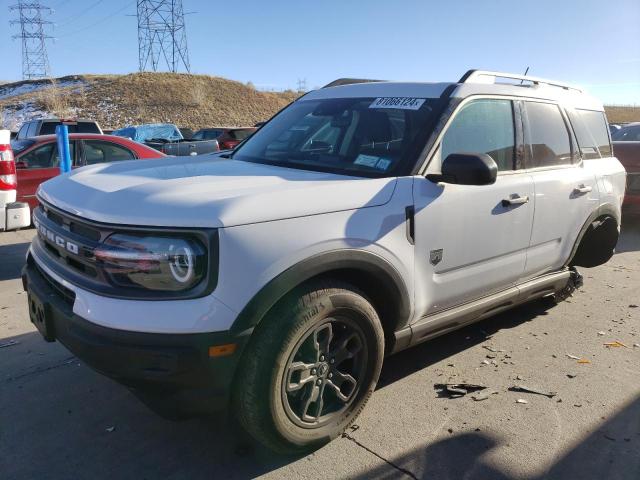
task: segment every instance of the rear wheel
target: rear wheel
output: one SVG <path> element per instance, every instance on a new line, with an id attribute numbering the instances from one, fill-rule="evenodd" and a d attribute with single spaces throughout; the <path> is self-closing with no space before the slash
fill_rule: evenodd
<path id="1" fill-rule="evenodd" d="M 384 335 L 377 313 L 363 295 L 350 285 L 330 286 L 314 284 L 304 289 L 299 289 L 279 303 L 258 326 L 240 364 L 234 388 L 234 407 L 241 423 L 252 436 L 273 450 L 290 453 L 316 448 L 341 434 L 355 419 L 364 406 L 374 389 L 380 372 L 384 351 Z"/>

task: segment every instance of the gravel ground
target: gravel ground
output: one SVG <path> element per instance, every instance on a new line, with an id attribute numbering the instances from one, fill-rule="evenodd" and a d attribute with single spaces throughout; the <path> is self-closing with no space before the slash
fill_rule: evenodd
<path id="1" fill-rule="evenodd" d="M 640 225 L 625 230 L 617 253 L 607 265 L 583 271 L 586 285 L 568 301 L 556 306 L 540 301 L 505 313 L 386 359 L 379 387 L 355 426 L 344 436 L 311 455 L 300 457 L 278 457 L 248 441 L 224 414 L 210 420 L 196 419 L 177 423 L 158 418 L 120 386 L 87 368 L 58 343 L 46 344 L 29 322 L 19 274 L 33 230 L 0 234 L 0 477 L 8 479 L 37 478 L 253 478 L 426 478 L 449 479 L 640 479 L 640 345 L 640 294 Z M 485 385 L 486 399 L 473 400 L 471 394 L 455 399 L 439 397 L 433 384 L 465 381 Z M 529 393 L 507 391 L 516 384 L 557 393 L 553 398 Z M 608 347 L 606 342 L 620 342 L 624 346 Z"/>

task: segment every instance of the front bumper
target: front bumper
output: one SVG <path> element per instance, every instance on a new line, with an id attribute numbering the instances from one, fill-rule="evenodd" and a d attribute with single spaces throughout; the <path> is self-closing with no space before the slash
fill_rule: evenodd
<path id="1" fill-rule="evenodd" d="M 136 395 L 153 409 L 164 416 L 207 413 L 222 409 L 227 405 L 233 376 L 247 338 L 234 336 L 229 332 L 177 334 L 134 332 L 108 328 L 88 321 L 73 312 L 74 292 L 66 288 L 41 269 L 30 255 L 22 273 L 24 290 L 46 305 L 50 338 L 59 341 L 77 357 L 99 372 L 129 387 Z M 237 345 L 233 354 L 213 358 L 209 356 L 209 347 L 233 343 Z"/>

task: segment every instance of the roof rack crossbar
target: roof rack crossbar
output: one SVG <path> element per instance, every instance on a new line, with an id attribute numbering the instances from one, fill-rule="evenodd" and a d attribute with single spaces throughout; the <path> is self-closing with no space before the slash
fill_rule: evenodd
<path id="1" fill-rule="evenodd" d="M 459 81 L 459 83 L 472 83 L 477 82 L 480 77 L 489 77 L 494 84 L 497 78 L 519 80 L 522 82 L 529 82 L 535 85 L 544 85 L 582 92 L 582 89 L 572 85 L 564 83 L 531 76 L 483 70 L 468 70 Z"/>
<path id="2" fill-rule="evenodd" d="M 321 88 L 327 88 L 346 85 L 362 83 L 370 83 L 385 82 L 385 80 L 367 79 L 343 78 L 335 80 L 324 86 Z"/>

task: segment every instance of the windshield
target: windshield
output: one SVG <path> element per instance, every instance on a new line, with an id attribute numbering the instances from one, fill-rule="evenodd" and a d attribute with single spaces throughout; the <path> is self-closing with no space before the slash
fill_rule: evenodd
<path id="1" fill-rule="evenodd" d="M 346 98 L 298 101 L 279 114 L 247 140 L 233 155 L 233 159 L 297 168 L 324 171 L 346 175 L 383 177 L 390 176 L 399 171 L 401 166 L 413 161 L 423 146 L 429 133 L 427 127 L 431 119 L 436 99 L 414 98 Z"/>

